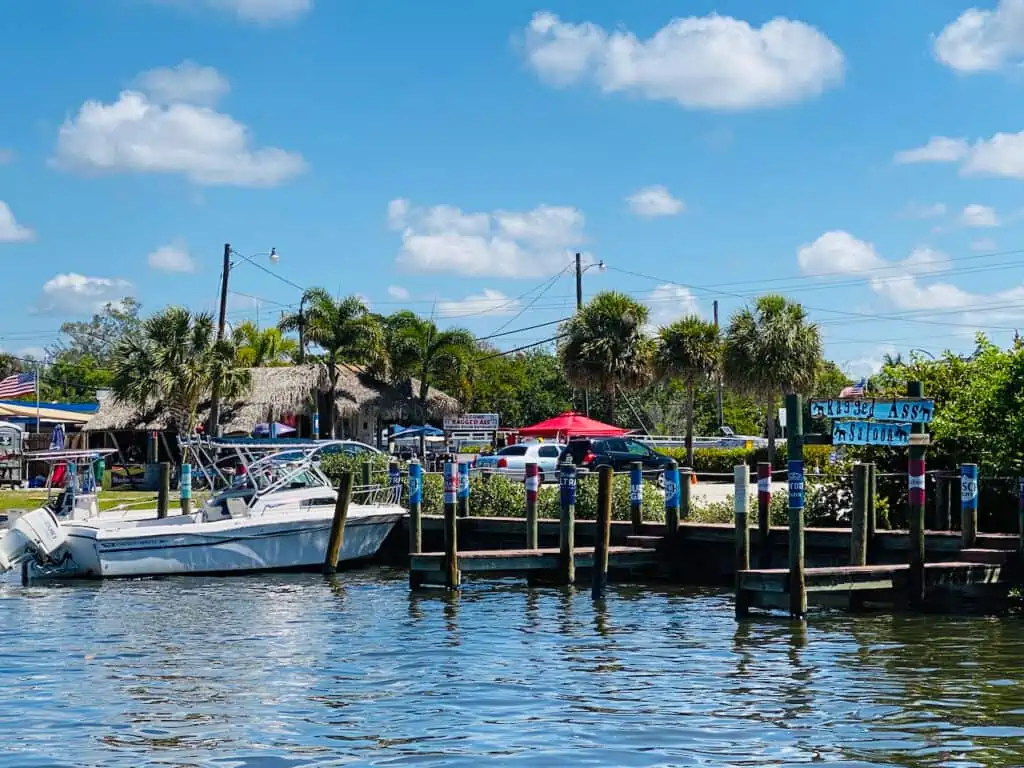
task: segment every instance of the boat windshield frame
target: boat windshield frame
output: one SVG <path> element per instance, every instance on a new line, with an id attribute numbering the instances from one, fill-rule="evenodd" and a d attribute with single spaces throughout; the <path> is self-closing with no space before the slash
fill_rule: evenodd
<path id="1" fill-rule="evenodd" d="M 65 449 L 24 452 L 23 458 L 28 461 L 38 461 L 49 465 L 46 479 L 47 503 L 53 497 L 55 487 L 52 482 L 55 470 L 58 465 L 73 465 L 74 471 L 69 475 L 74 481 L 71 489 L 74 496 L 97 495 L 102 486 L 95 482 L 94 475 L 90 491 L 82 491 L 81 475 L 87 472 L 93 473 L 93 466 L 97 460 L 116 453 L 117 449 L 107 448 L 105 449 Z M 66 490 L 68 486 L 66 482 L 58 489 L 58 495 Z"/>
<path id="2" fill-rule="evenodd" d="M 304 475 L 313 481 L 304 487 L 333 489 L 329 480 L 313 459 L 316 449 L 301 450 L 301 458 L 297 460 L 288 458 L 297 452 L 295 447 L 271 453 L 247 465 L 244 475 L 235 477 L 231 484 L 222 493 L 236 494 L 241 490 L 250 490 L 254 492 L 250 505 L 258 499 L 286 488 L 291 485 L 294 479 Z"/>

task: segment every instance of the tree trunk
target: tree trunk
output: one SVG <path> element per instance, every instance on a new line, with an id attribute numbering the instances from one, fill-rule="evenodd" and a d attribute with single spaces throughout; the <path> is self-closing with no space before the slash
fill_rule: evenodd
<path id="1" fill-rule="evenodd" d="M 768 461 L 775 467 L 776 437 L 775 422 L 776 418 L 775 409 L 775 399 L 773 397 L 768 400 L 766 410 L 767 410 L 766 421 L 766 433 L 768 441 Z"/>
<path id="2" fill-rule="evenodd" d="M 614 386 L 606 393 L 608 398 L 609 420 L 613 425 L 616 424 L 616 416 L 617 394 L 616 389 Z"/>
<path id="3" fill-rule="evenodd" d="M 336 363 L 333 356 L 329 360 L 329 388 L 326 417 L 327 427 L 326 432 L 330 435 L 331 439 L 337 439 L 336 430 L 335 407 L 336 387 L 338 376 Z"/>
<path id="4" fill-rule="evenodd" d="M 693 443 L 694 417 L 695 393 L 695 385 L 691 382 L 688 386 L 688 390 L 686 408 L 686 422 L 685 443 L 687 467 L 694 468 Z"/>

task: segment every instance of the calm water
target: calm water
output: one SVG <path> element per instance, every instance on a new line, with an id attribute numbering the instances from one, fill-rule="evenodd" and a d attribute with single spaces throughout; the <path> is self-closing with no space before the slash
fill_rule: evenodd
<path id="1" fill-rule="evenodd" d="M 344 574 L 333 584 L 315 576 L 156 580 L 24 589 L 11 581 L 0 584 L 0 618 L 5 629 L 0 667 L 0 764 L 16 766 L 204 766 L 457 765 L 784 766 L 818 762 L 849 766 L 1024 766 L 1024 635 L 1020 619 L 818 616 L 805 628 L 777 619 L 736 624 L 728 595 L 704 592 L 613 589 L 604 609 L 596 609 L 587 594 L 528 589 L 514 584 L 471 584 L 460 596 L 410 595 L 402 573 L 374 571 Z"/>

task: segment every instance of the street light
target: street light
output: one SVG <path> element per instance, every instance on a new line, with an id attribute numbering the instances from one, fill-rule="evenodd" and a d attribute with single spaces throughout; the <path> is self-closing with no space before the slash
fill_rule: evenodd
<path id="1" fill-rule="evenodd" d="M 933 361 L 937 359 L 934 354 L 926 350 L 919 348 L 913 348 L 909 350 L 911 354 L 916 352 L 921 353 L 928 356 Z"/>
<path id="2" fill-rule="evenodd" d="M 592 267 L 597 267 L 599 271 L 603 272 L 607 269 L 603 260 L 583 266 L 581 253 L 577 252 L 575 256 L 576 282 L 576 305 L 578 313 L 582 308 L 583 303 L 582 284 L 582 274 Z M 589 408 L 589 390 L 585 388 L 584 393 L 585 414 L 589 417 L 590 413 Z"/>

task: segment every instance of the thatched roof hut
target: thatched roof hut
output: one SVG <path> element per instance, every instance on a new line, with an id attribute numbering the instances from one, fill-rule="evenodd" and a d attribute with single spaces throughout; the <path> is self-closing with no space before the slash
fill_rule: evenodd
<path id="1" fill-rule="evenodd" d="M 225 434 L 250 433 L 257 424 L 280 419 L 285 414 L 310 412 L 316 407 L 319 396 L 328 392 L 329 382 L 327 366 L 318 363 L 300 366 L 287 366 L 250 369 L 252 385 L 244 399 L 223 404 L 221 422 Z M 360 368 L 340 364 L 334 404 L 337 415 L 343 419 L 372 411 L 381 418 L 396 419 L 415 417 L 416 405 L 412 393 L 418 390 L 418 382 L 413 382 L 409 392 L 376 379 Z M 99 392 L 99 410 L 83 430 L 89 432 L 163 430 L 170 427 L 168 416 L 157 402 L 144 410 L 118 403 L 110 392 Z M 437 418 L 460 410 L 459 401 L 431 387 L 428 397 L 428 415 Z M 200 410 L 200 419 L 204 422 L 208 412 L 208 403 Z"/>

